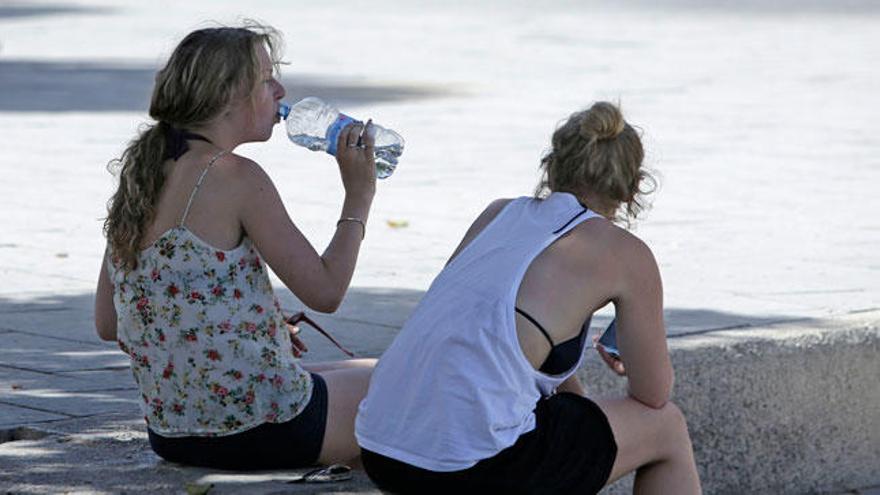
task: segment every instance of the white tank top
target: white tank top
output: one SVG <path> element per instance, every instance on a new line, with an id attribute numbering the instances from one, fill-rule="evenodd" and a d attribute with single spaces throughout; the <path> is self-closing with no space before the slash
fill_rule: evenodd
<path id="1" fill-rule="evenodd" d="M 360 404 L 356 424 L 356 436 L 362 448 L 425 469 L 444 472 L 464 470 L 514 444 L 519 436 L 535 428 L 534 408 L 541 397 L 553 394 L 555 388 L 578 368 L 582 359 L 566 373 L 550 376 L 534 369 L 520 348 L 515 325 L 515 305 L 518 288 L 530 264 L 545 248 L 581 222 L 598 215 L 582 206 L 572 194 L 555 192 L 543 201 L 525 196 L 511 201 L 475 239 L 439 274 L 390 347 L 381 358 L 373 374 L 367 396 Z"/>

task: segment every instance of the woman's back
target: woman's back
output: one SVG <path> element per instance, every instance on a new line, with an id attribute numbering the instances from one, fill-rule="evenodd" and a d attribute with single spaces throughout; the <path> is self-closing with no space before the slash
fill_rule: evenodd
<path id="1" fill-rule="evenodd" d="M 543 250 L 531 263 L 518 288 L 516 306 L 535 321 L 531 321 L 521 313 L 517 313 L 517 333 L 521 347 L 533 366 L 538 369 L 551 351 L 550 341 L 557 345 L 577 337 L 594 312 L 611 302 L 619 285 L 618 279 L 620 267 L 617 262 L 617 251 L 629 234 L 606 220 L 598 218 L 580 223 Z M 536 321 L 548 335 L 536 328 Z"/>
<path id="2" fill-rule="evenodd" d="M 636 468 L 639 491 L 687 493 L 699 491 L 688 435 L 680 411 L 668 402 L 672 377 L 663 324 L 661 284 L 656 262 L 645 244 L 610 221 L 635 216 L 641 208 L 642 151 L 640 139 L 613 104 L 601 102 L 571 116 L 552 136 L 553 146 L 541 160 L 545 174 L 534 198 L 495 201 L 481 214 L 377 366 L 357 418 L 356 431 L 368 474 L 380 487 L 399 493 L 415 493 L 427 488 L 439 492 L 597 493 L 603 485 Z M 583 359 L 591 314 L 609 302 L 615 304 L 620 360 L 598 349 L 614 372 L 628 375 L 628 398 L 591 401 L 574 374 Z"/>
<path id="3" fill-rule="evenodd" d="M 216 435 L 234 433 L 266 421 L 283 421 L 297 415 L 309 400 L 311 381 L 295 362 L 281 309 L 272 289 L 264 261 L 250 239 L 242 235 L 232 201 L 225 200 L 227 195 L 235 196 L 235 183 L 228 178 L 236 157 L 201 146 L 178 160 L 165 162 L 166 177 L 157 204 L 155 218 L 147 230 L 145 247 L 137 254 L 137 267 L 128 271 L 110 262 L 121 348 L 132 357 L 132 370 L 143 396 L 152 431 L 169 437 L 202 433 Z"/>
<path id="4" fill-rule="evenodd" d="M 241 195 L 241 182 L 234 180 L 235 168 L 241 167 L 242 158 L 229 154 L 218 155 L 219 149 L 210 145 L 192 142 L 190 151 L 176 161 L 168 160 L 163 164 L 165 180 L 156 205 L 154 221 L 147 227 L 141 247 L 145 248 L 170 229 L 181 225 L 208 244 L 219 249 L 232 249 L 240 244 L 243 234 L 240 219 L 238 199 Z"/>
<path id="5" fill-rule="evenodd" d="M 361 405 L 358 423 L 359 443 L 374 452 L 404 456 L 412 463 L 428 469 L 445 470 L 463 469 L 513 443 L 519 435 L 534 428 L 533 406 L 541 395 L 548 395 L 578 367 L 579 359 L 557 374 L 540 373 L 521 348 L 516 334 L 521 330 L 514 312 L 519 284 L 527 271 L 540 278 L 533 269 L 536 256 L 546 256 L 547 249 L 573 228 L 602 221 L 569 194 L 557 193 L 542 201 L 524 197 L 513 201 L 451 261 L 435 281 L 383 358 L 373 376 L 378 385 Z M 576 295 L 558 284 L 548 284 L 553 293 L 568 295 L 546 303 L 547 308 L 564 307 Z M 579 302 L 565 311 L 587 318 L 592 309 Z M 542 264 L 556 264 L 558 255 L 552 255 Z M 410 368 L 413 361 L 420 364 L 416 374 Z M 532 290 L 543 284 L 534 283 Z"/>

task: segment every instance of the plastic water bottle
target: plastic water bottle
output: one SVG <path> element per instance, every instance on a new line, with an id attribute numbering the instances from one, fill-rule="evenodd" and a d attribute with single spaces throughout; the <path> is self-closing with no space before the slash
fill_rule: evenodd
<path id="1" fill-rule="evenodd" d="M 280 103 L 278 112 L 280 118 L 285 120 L 287 134 L 291 141 L 312 151 L 324 151 L 335 156 L 339 134 L 346 125 L 356 120 L 344 114 L 316 97 L 308 97 L 292 105 L 284 102 Z M 405 144 L 403 138 L 394 131 L 379 126 L 374 123 L 371 127 L 375 142 L 374 148 L 377 178 L 382 179 L 389 177 L 394 171 L 398 163 L 398 157 L 402 154 Z"/>

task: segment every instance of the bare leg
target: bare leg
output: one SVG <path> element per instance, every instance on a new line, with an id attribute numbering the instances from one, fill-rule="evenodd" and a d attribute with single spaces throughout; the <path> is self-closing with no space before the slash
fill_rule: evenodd
<path id="1" fill-rule="evenodd" d="M 375 365 L 377 361 L 376 359 L 347 359 L 349 360 L 309 362 L 300 362 L 301 367 L 307 371 L 318 373 L 343 369 L 360 368 L 367 368 L 372 369 Z"/>
<path id="2" fill-rule="evenodd" d="M 654 409 L 630 398 L 594 400 L 607 415 L 618 446 L 618 453 L 610 476 L 609 483 L 632 471 L 636 471 L 634 493 L 641 494 L 698 494 L 702 492 L 685 419 L 679 408 L 670 402 L 660 409 Z"/>
<path id="3" fill-rule="evenodd" d="M 375 360 L 351 360 L 355 361 L 372 361 L 368 363 L 361 363 L 318 373 L 324 378 L 327 385 L 328 393 L 328 412 L 323 442 L 318 461 L 322 464 L 345 463 L 358 467 L 359 463 L 360 450 L 354 435 L 354 424 L 359 404 L 366 395 Z"/>
<path id="4" fill-rule="evenodd" d="M 576 374 L 572 374 L 570 377 L 557 386 L 557 393 L 567 392 L 582 396 L 583 397 L 587 397 L 586 391 Z"/>

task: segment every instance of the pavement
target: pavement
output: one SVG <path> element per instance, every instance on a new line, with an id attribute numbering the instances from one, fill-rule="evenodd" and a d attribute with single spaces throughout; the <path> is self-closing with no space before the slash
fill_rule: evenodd
<path id="1" fill-rule="evenodd" d="M 105 167 L 144 120 L 153 73 L 181 35 L 209 20 L 231 23 L 243 16 L 267 21 L 285 32 L 289 65 L 283 71 L 289 101 L 315 93 L 350 113 L 394 128 L 408 140 L 400 168 L 379 189 L 352 288 L 338 313 L 316 317 L 358 355 L 380 357 L 476 215 L 492 199 L 530 194 L 538 178 L 536 167 L 555 124 L 597 98 L 620 101 L 628 118 L 643 129 L 648 166 L 657 171 L 662 185 L 635 232 L 652 247 L 664 277 L 667 328 L 677 373 L 676 400 L 687 412 L 707 493 L 880 493 L 880 362 L 876 359 L 880 337 L 880 223 L 879 219 L 880 143 L 872 129 L 880 109 L 880 8 L 868 1 L 751 2 L 617 2 L 438 2 L 263 2 L 247 9 L 231 2 L 129 3 L 90 0 L 67 4 L 32 1 L 0 2 L 0 274 L 0 493 L 197 493 L 211 486 L 209 493 L 378 493 L 361 472 L 350 482 L 325 486 L 290 484 L 290 471 L 245 475 L 187 468 L 162 462 L 149 450 L 126 357 L 114 345 L 98 341 L 93 329 L 93 292 L 103 246 L 100 221 L 115 183 Z M 261 163 L 274 180 L 295 222 L 320 251 L 330 238 L 342 197 L 330 158 L 292 146 L 279 130 L 268 143 L 243 146 L 240 151 Z M 619 389 L 592 354 L 580 375 L 597 394 Z M 311 361 L 344 357 L 317 335 L 308 335 Z M 274 278 L 284 308 L 302 307 Z M 606 309 L 594 321 L 599 327 L 611 317 Z M 606 491 L 624 493 L 631 479 Z"/>

